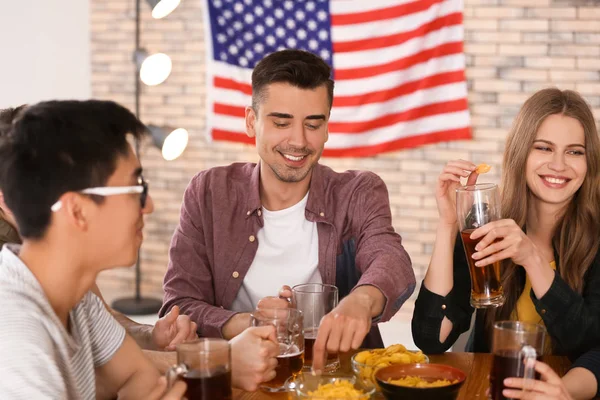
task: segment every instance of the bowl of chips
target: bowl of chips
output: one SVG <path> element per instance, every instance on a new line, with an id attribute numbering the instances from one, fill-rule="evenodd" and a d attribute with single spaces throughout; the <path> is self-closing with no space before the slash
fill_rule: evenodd
<path id="1" fill-rule="evenodd" d="M 377 388 L 375 377 L 375 373 L 381 368 L 393 365 L 398 365 L 421 363 L 429 363 L 428 357 L 420 351 L 408 351 L 405 346 L 399 344 L 395 344 L 383 349 L 376 349 L 361 351 L 352 356 L 351 361 L 351 365 L 354 375 L 367 387 Z"/>
<path id="2" fill-rule="evenodd" d="M 389 400 L 455 400 L 466 378 L 466 374 L 462 371 L 458 369 L 447 365 L 439 364 L 408 364 L 404 365 L 394 365 L 382 368 L 376 372 L 375 377 L 383 395 Z"/>
<path id="3" fill-rule="evenodd" d="M 330 375 L 313 375 L 309 373 L 303 373 L 295 379 L 292 384 L 296 393 L 298 399 L 325 400 L 369 400 L 376 389 L 367 387 L 354 376 Z"/>

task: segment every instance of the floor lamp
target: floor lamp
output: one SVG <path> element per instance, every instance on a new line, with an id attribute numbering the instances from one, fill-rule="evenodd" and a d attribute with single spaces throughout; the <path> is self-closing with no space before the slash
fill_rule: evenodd
<path id="1" fill-rule="evenodd" d="M 169 55 L 161 53 L 151 55 L 140 46 L 140 18 L 141 0 L 135 0 L 135 50 L 133 56 L 133 60 L 135 64 L 135 114 L 139 119 L 140 115 L 141 83 L 151 86 L 157 85 L 165 81 L 170 74 L 172 65 Z M 127 315 L 139 315 L 156 314 L 162 305 L 162 301 L 154 298 L 146 298 L 141 296 L 141 279 L 140 254 L 138 251 L 138 257 L 135 267 L 135 297 L 117 299 L 112 304 L 113 309 Z M 153 125 L 147 125 L 154 145 L 161 149 L 163 158 L 167 160 L 173 160 L 181 155 L 188 143 L 188 132 L 184 129 L 166 129 Z M 156 19 L 163 18 L 172 12 L 179 4 L 181 0 L 147 0 L 152 9 L 152 16 Z M 136 141 L 136 152 L 139 158 L 139 141 Z"/>

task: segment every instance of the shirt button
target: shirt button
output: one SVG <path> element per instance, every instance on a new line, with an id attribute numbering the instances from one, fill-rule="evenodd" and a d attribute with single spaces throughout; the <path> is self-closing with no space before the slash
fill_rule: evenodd
<path id="1" fill-rule="evenodd" d="M 232 277 L 234 278 L 238 278 L 239 276 L 239 272 L 235 271 L 232 273 Z"/>
<path id="2" fill-rule="evenodd" d="M 247 211 L 247 212 L 248 217 L 251 213 L 251 211 Z"/>
<path id="3" fill-rule="evenodd" d="M 258 210 L 257 213 L 259 217 L 263 214 L 262 213 L 261 210 Z"/>
<path id="4" fill-rule="evenodd" d="M 254 235 L 250 235 L 249 237 L 249 241 L 252 242 L 256 241 L 255 240 L 255 236 Z"/>
<path id="5" fill-rule="evenodd" d="M 326 216 L 325 215 L 324 212 L 320 212 L 319 216 L 320 215 L 322 217 Z"/>
<path id="6" fill-rule="evenodd" d="M 546 309 L 542 309 L 541 312 L 542 314 L 546 314 Z"/>
<path id="7" fill-rule="evenodd" d="M 444 311 L 447 307 L 444 303 L 441 307 Z"/>

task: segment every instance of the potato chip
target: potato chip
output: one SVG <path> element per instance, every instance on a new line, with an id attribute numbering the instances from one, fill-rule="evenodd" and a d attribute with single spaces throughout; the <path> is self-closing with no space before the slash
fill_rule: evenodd
<path id="1" fill-rule="evenodd" d="M 396 364 L 401 364 L 420 363 L 425 362 L 425 355 L 420 351 L 408 351 L 405 346 L 399 344 L 395 344 L 383 349 L 377 349 L 361 351 L 354 356 L 352 366 L 353 370 L 358 378 L 366 384 L 371 386 L 375 385 L 375 381 L 374 374 L 381 368 Z"/>
<path id="2" fill-rule="evenodd" d="M 394 380 L 390 378 L 386 382 L 393 385 L 409 387 L 426 388 L 448 386 L 459 382 L 458 380 L 452 381 L 445 379 L 440 379 L 433 381 L 429 381 L 417 376 L 407 376 L 402 378 Z"/>
<path id="3" fill-rule="evenodd" d="M 314 400 L 343 399 L 358 399 L 363 397 L 366 395 L 363 391 L 356 389 L 352 383 L 346 380 L 339 380 L 334 382 L 325 384 L 320 384 L 317 390 L 308 392 L 309 397 Z"/>
<path id="4" fill-rule="evenodd" d="M 475 172 L 478 174 L 484 174 L 490 171 L 491 170 L 491 166 L 487 164 L 483 163 L 476 166 Z"/>

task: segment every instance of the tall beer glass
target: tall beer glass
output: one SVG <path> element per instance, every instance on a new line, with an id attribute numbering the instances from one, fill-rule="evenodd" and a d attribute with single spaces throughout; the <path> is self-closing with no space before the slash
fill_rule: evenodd
<path id="1" fill-rule="evenodd" d="M 500 204 L 497 184 L 486 183 L 459 187 L 456 191 L 457 214 L 460 232 L 469 267 L 471 279 L 471 305 L 476 308 L 497 307 L 504 303 L 504 296 L 501 284 L 500 261 L 484 267 L 477 267 L 472 256 L 476 251 L 475 247 L 482 238 L 474 240 L 470 238 L 471 233 L 476 229 L 490 222 L 500 219 Z"/>

